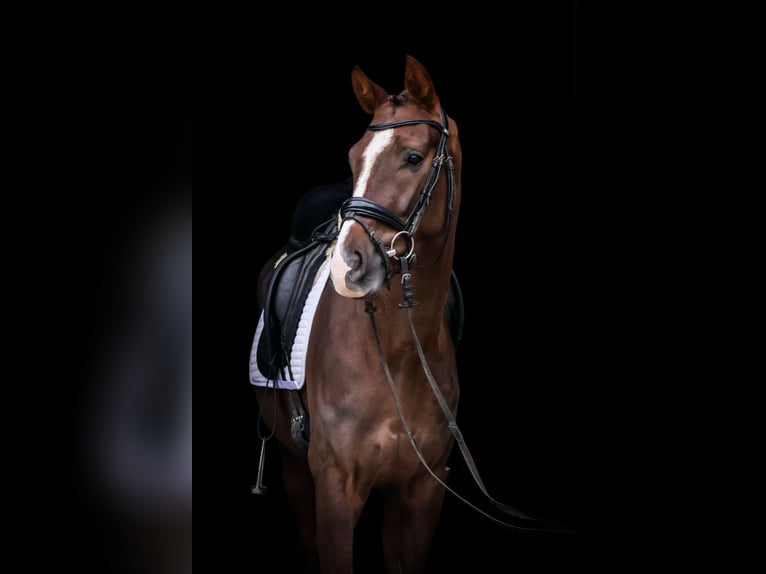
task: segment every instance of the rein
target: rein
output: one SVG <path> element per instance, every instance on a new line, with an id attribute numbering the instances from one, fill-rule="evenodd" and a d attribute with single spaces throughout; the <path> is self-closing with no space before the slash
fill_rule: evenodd
<path id="1" fill-rule="evenodd" d="M 475 463 L 455 419 L 429 368 L 412 320 L 412 307 L 418 304 L 413 298 L 409 265 L 415 261 L 414 236 L 440 176 L 443 164 L 447 164 L 447 219 L 451 218 L 454 206 L 455 187 L 453 158 L 448 154 L 447 139 L 450 135 L 446 114 L 441 108 L 441 123 L 428 119 L 414 119 L 367 126 L 370 131 L 378 131 L 411 125 L 424 124 L 436 129 L 442 134 L 423 189 L 413 210 L 404 222 L 386 207 L 364 197 L 351 197 L 342 204 L 338 216 L 338 230 L 346 219 L 352 219 L 361 225 L 380 254 L 386 269 L 385 283 L 389 285 L 391 274 L 389 258 L 399 259 L 404 301 L 397 306 L 407 309 L 408 321 L 423 370 L 468 468 L 481 491 L 492 503 L 503 512 L 525 521 L 527 525 L 510 524 L 490 515 L 457 493 L 438 477 L 428 464 L 406 420 L 401 402 L 393 378 L 382 350 L 374 316 L 377 309 L 371 301 L 365 301 L 365 311 L 369 314 L 377 351 L 401 421 L 414 451 L 425 468 L 444 488 L 470 507 L 491 520 L 505 527 L 529 531 L 571 533 L 570 528 L 553 522 L 531 518 L 512 507 L 497 500 L 490 495 L 479 474 Z M 376 235 L 375 231 L 364 221 L 363 217 L 372 218 L 387 225 L 396 231 L 388 249 Z M 401 235 L 407 244 L 405 254 L 397 257 L 395 243 Z"/>
<path id="2" fill-rule="evenodd" d="M 528 526 L 508 523 L 490 515 L 459 494 L 436 475 L 427 462 L 406 420 L 400 398 L 381 346 L 374 315 L 377 310 L 371 301 L 366 301 L 364 310 L 369 314 L 377 351 L 401 421 L 411 444 L 420 461 L 433 478 L 452 494 L 474 510 L 498 524 L 505 527 L 529 531 L 560 533 L 573 533 L 568 527 L 554 522 L 531 518 L 512 507 L 497 500 L 490 495 L 480 476 L 473 458 L 447 402 L 429 368 L 412 320 L 412 305 L 407 306 L 407 315 L 409 324 L 422 367 L 437 401 L 447 420 L 449 429 L 458 444 L 461 453 L 472 476 L 482 492 L 492 503 L 503 512 L 528 522 Z"/>

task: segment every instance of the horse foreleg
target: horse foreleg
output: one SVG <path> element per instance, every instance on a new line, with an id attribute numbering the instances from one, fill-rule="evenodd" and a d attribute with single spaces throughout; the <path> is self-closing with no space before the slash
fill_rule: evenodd
<path id="1" fill-rule="evenodd" d="M 430 551 L 440 514 L 444 496 L 444 488 L 428 474 L 410 483 L 405 492 L 389 492 L 384 497 L 384 527 L 383 540 L 387 574 L 414 574 L 423 572 L 428 562 Z"/>
<path id="2" fill-rule="evenodd" d="M 325 465 L 315 476 L 317 522 L 317 537 L 319 558 L 322 574 L 348 574 L 352 573 L 354 531 L 368 493 L 361 494 L 345 472 L 334 466 Z"/>
<path id="3" fill-rule="evenodd" d="M 383 519 L 382 542 L 384 562 L 386 574 L 399 574 L 399 555 L 400 551 L 399 538 L 399 531 L 401 512 L 401 507 L 398 494 L 388 491 L 384 491 L 383 496 Z"/>

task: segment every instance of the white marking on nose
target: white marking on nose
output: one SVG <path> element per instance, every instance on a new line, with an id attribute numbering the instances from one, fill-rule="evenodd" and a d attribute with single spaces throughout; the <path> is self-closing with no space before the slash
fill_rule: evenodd
<path id="1" fill-rule="evenodd" d="M 364 151 L 362 155 L 363 159 L 363 165 L 356 185 L 354 189 L 353 196 L 358 197 L 364 196 L 372 169 L 381 153 L 391 142 L 393 138 L 393 130 L 389 129 L 373 133 L 373 137 Z"/>
<path id="2" fill-rule="evenodd" d="M 330 278 L 337 293 L 343 296 L 350 297 L 356 296 L 357 294 L 347 287 L 345 281 L 346 275 L 351 269 L 345 262 L 339 251 L 339 246 L 337 246 L 332 256 L 330 266 Z"/>
<path id="3" fill-rule="evenodd" d="M 349 255 L 346 245 L 352 224 L 358 223 L 351 219 L 342 223 L 331 261 L 331 277 L 336 290 L 340 294 L 344 296 L 356 296 L 360 294 L 347 288 L 345 284 L 346 273 L 352 269 L 344 260 L 343 255 Z M 364 196 L 373 167 L 380 155 L 393 140 L 393 130 L 385 130 L 375 133 L 362 154 L 363 161 L 361 171 L 354 189 L 353 196 L 358 197 Z"/>
<path id="4" fill-rule="evenodd" d="M 345 261 L 343 256 L 346 252 L 345 246 L 350 227 L 349 223 L 353 223 L 355 220 L 348 220 L 342 225 L 331 260 L 331 273 L 336 280 L 340 281 L 345 278 L 346 273 L 352 269 Z"/>
<path id="5" fill-rule="evenodd" d="M 354 223 L 355 221 L 351 219 L 345 221 L 341 228 L 337 241 L 337 245 L 341 246 L 345 246 L 346 239 L 349 233 L 349 225 L 346 224 Z"/>

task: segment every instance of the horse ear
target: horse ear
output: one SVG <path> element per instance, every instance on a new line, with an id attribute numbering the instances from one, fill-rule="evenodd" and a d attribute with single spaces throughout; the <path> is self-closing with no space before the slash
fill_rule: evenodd
<path id="1" fill-rule="evenodd" d="M 388 96 L 385 90 L 367 77 L 357 65 L 352 70 L 352 87 L 357 99 L 364 111 L 372 115 L 375 110 Z"/>
<path id="2" fill-rule="evenodd" d="M 407 55 L 406 59 L 405 80 L 405 89 L 427 109 L 432 112 L 439 107 L 439 100 L 436 94 L 430 75 L 422 64 L 412 56 Z"/>

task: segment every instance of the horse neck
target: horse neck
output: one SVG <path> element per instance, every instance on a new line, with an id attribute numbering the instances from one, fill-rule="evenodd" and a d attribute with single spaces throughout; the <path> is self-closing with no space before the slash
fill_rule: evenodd
<path id="1" fill-rule="evenodd" d="M 443 235 L 434 236 L 429 242 L 419 242 L 416 236 L 416 244 L 420 245 L 417 250 L 417 261 L 410 270 L 413 295 L 417 305 L 413 308 L 412 317 L 418 334 L 426 341 L 434 339 L 444 327 L 443 318 L 451 284 L 451 275 L 453 260 L 456 213 L 450 223 L 449 235 L 445 241 Z M 395 274 L 391 279 L 391 287 L 376 298 L 376 320 L 386 327 L 390 327 L 392 332 L 400 332 L 408 314 L 398 305 L 404 301 L 404 292 L 401 274 Z"/>
<path id="2" fill-rule="evenodd" d="M 432 209 L 434 214 L 443 221 L 446 228 L 426 239 L 414 235 L 417 248 L 417 262 L 413 270 L 413 288 L 416 299 L 428 308 L 419 313 L 432 325 L 440 325 L 451 284 L 456 232 L 461 193 L 461 186 L 459 164 L 455 171 L 454 209 L 450 217 L 446 216 L 446 200 L 434 203 L 427 209 Z M 447 186 L 444 177 L 435 191 L 437 197 L 447 198 Z"/>

